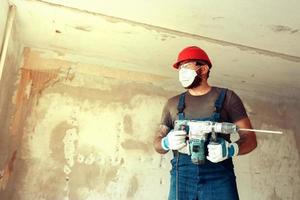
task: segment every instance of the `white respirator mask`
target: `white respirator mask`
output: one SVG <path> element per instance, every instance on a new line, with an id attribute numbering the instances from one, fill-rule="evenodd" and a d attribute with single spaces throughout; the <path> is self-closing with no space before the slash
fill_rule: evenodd
<path id="1" fill-rule="evenodd" d="M 185 68 L 181 68 L 179 71 L 179 80 L 181 83 L 183 87 L 187 87 L 191 85 L 192 84 L 194 80 L 197 75 L 196 71 L 191 69 Z"/>

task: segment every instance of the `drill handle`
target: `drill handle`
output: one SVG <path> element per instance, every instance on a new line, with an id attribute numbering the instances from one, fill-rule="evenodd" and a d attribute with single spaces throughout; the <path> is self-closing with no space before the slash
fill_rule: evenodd
<path id="1" fill-rule="evenodd" d="M 214 129 L 213 127 L 212 130 L 210 140 L 210 144 L 219 144 L 218 141 L 217 134 Z"/>

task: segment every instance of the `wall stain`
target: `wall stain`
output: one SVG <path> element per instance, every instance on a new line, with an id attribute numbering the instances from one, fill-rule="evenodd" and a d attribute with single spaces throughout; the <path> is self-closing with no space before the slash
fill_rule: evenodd
<path id="1" fill-rule="evenodd" d="M 37 66 L 40 66 L 40 58 L 38 53 L 33 53 L 30 48 L 24 48 L 24 59 L 23 66 L 20 70 L 20 78 L 16 95 L 15 102 L 16 109 L 14 114 L 11 120 L 10 131 L 12 135 L 22 134 L 22 132 L 26 118 L 31 112 L 33 106 L 38 104 L 39 99 L 45 89 L 61 81 L 69 80 L 71 81 L 74 77 L 74 71 L 70 68 L 63 70 L 59 68 L 53 69 L 38 69 Z M 60 65 L 61 61 L 57 61 L 56 65 Z M 54 65 L 52 62 L 50 64 Z"/>
<path id="2" fill-rule="evenodd" d="M 143 141 L 136 140 L 132 139 L 126 139 L 125 141 L 121 143 L 121 146 L 126 150 L 141 150 L 145 152 L 149 152 L 151 151 L 153 147 L 152 146 L 152 142 L 146 143 Z"/>
<path id="3" fill-rule="evenodd" d="M 64 163 L 65 161 L 65 157 L 63 153 L 64 151 L 64 145 L 62 142 L 65 136 L 66 131 L 70 129 L 74 128 L 74 126 L 69 124 L 67 121 L 63 121 L 57 125 L 52 131 L 51 133 L 50 142 L 49 146 L 52 152 L 51 157 L 55 160 L 59 162 Z"/>
<path id="4" fill-rule="evenodd" d="M 63 163 L 58 161 L 57 161 L 54 168 L 53 166 L 51 169 L 51 173 L 48 173 L 46 177 L 47 177 L 40 185 L 40 190 L 39 192 L 44 195 L 45 195 L 45 199 L 64 199 L 65 193 L 64 189 L 62 189 L 65 185 L 65 175 L 62 169 Z M 22 199 L 24 198 L 19 198 Z"/>
<path id="5" fill-rule="evenodd" d="M 107 188 L 108 187 L 110 182 L 115 181 L 117 181 L 119 168 L 122 164 L 121 163 L 116 166 L 112 166 L 111 164 L 95 165 L 97 164 L 89 165 L 83 164 L 77 163 L 77 164 L 73 166 L 71 174 L 69 175 L 69 179 L 70 199 L 78 199 L 78 192 L 77 194 L 78 189 L 83 188 L 88 188 L 89 190 L 93 190 L 97 192 L 98 193 L 102 193 L 106 192 Z"/>
<path id="6" fill-rule="evenodd" d="M 300 29 L 294 29 L 288 26 L 278 25 L 274 25 L 270 26 L 270 27 L 273 32 L 278 32 L 276 33 L 281 32 L 287 32 L 291 34 L 297 33 L 299 30 Z"/>
<path id="7" fill-rule="evenodd" d="M 134 134 L 133 133 L 133 126 L 132 119 L 130 115 L 126 114 L 123 119 L 124 132 L 130 135 Z"/>
<path id="8" fill-rule="evenodd" d="M 277 194 L 275 189 L 274 187 L 273 192 L 270 197 L 270 199 L 275 200 L 282 200 Z"/>
<path id="9" fill-rule="evenodd" d="M 138 190 L 139 186 L 137 177 L 135 176 L 133 176 L 130 180 L 129 187 L 127 193 L 127 198 L 133 198 L 135 194 Z"/>
<path id="10" fill-rule="evenodd" d="M 38 103 L 38 100 L 41 95 L 43 90 L 48 87 L 57 79 L 57 75 L 58 71 L 56 70 L 39 71 L 21 68 L 21 76 L 19 85 L 17 90 L 16 101 L 16 110 L 12 119 L 11 124 L 11 134 L 16 135 L 23 129 L 26 117 L 32 110 L 32 106 Z M 31 85 L 29 92 L 28 90 L 28 85 Z"/>
<path id="11" fill-rule="evenodd" d="M 5 190 L 8 183 L 10 177 L 13 171 L 14 167 L 15 159 L 16 161 L 17 150 L 15 150 L 12 155 L 5 168 L 1 171 L 0 176 L 0 191 Z"/>

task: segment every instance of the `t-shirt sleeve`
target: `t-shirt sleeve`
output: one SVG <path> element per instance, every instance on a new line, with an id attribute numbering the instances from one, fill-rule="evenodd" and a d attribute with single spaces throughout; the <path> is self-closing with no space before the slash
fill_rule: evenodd
<path id="1" fill-rule="evenodd" d="M 230 121 L 235 122 L 243 118 L 248 117 L 247 113 L 242 101 L 238 95 L 234 92 L 232 91 L 228 91 L 227 94 L 228 101 L 226 103 L 226 109 L 228 113 L 228 115 L 230 119 Z"/>
<path id="2" fill-rule="evenodd" d="M 164 106 L 161 117 L 161 125 L 167 126 L 170 129 L 172 129 L 172 120 L 169 108 L 169 102 L 168 100 Z"/>

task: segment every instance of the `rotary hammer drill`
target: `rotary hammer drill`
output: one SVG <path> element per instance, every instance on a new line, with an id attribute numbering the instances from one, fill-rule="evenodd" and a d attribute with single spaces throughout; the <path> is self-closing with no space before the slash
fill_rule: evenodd
<path id="1" fill-rule="evenodd" d="M 218 139 L 217 135 L 218 133 L 227 134 L 237 134 L 239 129 L 235 124 L 226 122 L 218 123 L 219 122 L 205 121 L 182 120 L 176 120 L 175 122 L 174 129 L 177 130 L 185 130 L 187 133 L 192 162 L 195 164 L 204 164 L 205 162 L 205 143 L 208 139 L 208 137 L 211 133 L 211 135 L 209 143 L 212 144 L 218 144 Z"/>

